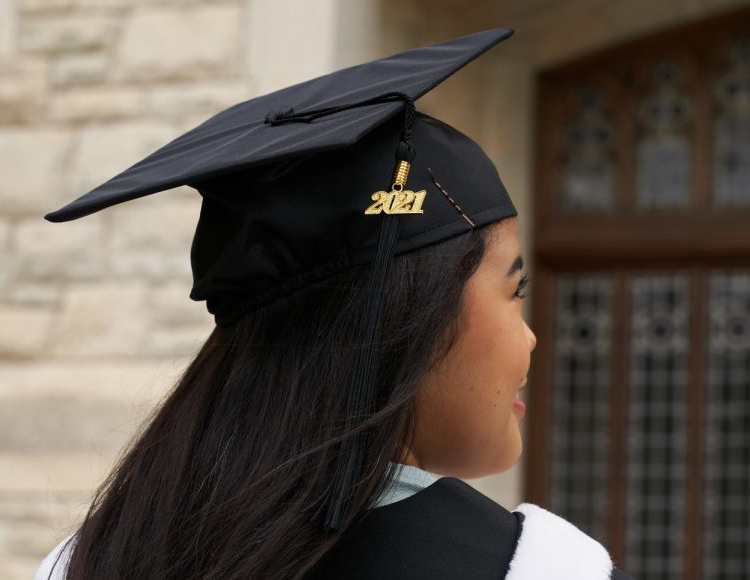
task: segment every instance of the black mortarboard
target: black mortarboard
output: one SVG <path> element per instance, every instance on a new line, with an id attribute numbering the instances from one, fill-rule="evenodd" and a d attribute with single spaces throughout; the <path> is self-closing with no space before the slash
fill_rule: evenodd
<path id="1" fill-rule="evenodd" d="M 218 326 L 227 326 L 244 314 L 275 299 L 357 265 L 371 263 L 361 344 L 349 404 L 349 427 L 368 414 L 373 399 L 374 377 L 373 346 L 378 342 L 384 298 L 379 288 L 388 275 L 391 256 L 415 250 L 517 213 L 490 159 L 475 142 L 445 123 L 415 111 L 413 101 L 514 32 L 509 27 L 477 33 L 348 68 L 234 105 L 185 133 L 105 183 L 58 210 L 43 216 L 52 223 L 77 219 L 110 206 L 181 185 L 192 185 L 204 198 L 190 253 L 194 282 L 189 298 L 205 301 Z M 360 436 L 343 441 L 324 525 L 335 530 L 347 517 L 352 487 L 360 472 Z"/>

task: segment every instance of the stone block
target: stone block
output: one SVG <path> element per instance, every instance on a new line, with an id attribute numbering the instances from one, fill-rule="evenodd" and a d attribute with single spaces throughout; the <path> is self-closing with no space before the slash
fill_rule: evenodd
<path id="1" fill-rule="evenodd" d="M 200 211 L 200 197 L 197 193 L 193 202 L 183 199 L 170 200 L 171 191 L 165 191 L 140 198 L 112 208 L 110 233 L 111 239 L 111 272 L 118 276 L 147 276 L 163 279 L 177 276 L 187 281 L 191 279 L 190 251 L 192 240 Z"/>
<path id="2" fill-rule="evenodd" d="M 33 129 L 0 127 L 0 205 L 4 214 L 9 215 L 27 213 L 38 215 L 40 220 L 44 214 L 53 208 L 55 196 L 59 191 L 64 180 L 66 159 L 69 151 L 71 140 L 70 135 L 66 130 L 46 129 Z"/>
<path id="3" fill-rule="evenodd" d="M 147 341 L 143 350 L 154 356 L 175 357 L 194 357 L 198 352 L 213 329 L 215 325 L 212 317 L 205 308 L 205 303 L 197 303 L 185 298 L 186 302 L 191 302 L 195 311 L 202 311 L 204 315 L 204 321 L 200 323 L 173 325 L 160 325 L 152 324 L 147 335 Z"/>
<path id="4" fill-rule="evenodd" d="M 12 57 L 0 58 L 0 114 L 0 124 L 7 124 L 27 122 L 39 116 L 45 98 L 47 87 L 47 64 L 41 58 L 15 55 Z"/>
<path id="5" fill-rule="evenodd" d="M 62 282 L 59 280 L 19 280 L 14 266 L 13 271 L 13 283 L 3 290 L 3 273 L 0 268 L 0 299 L 11 305 L 40 306 L 53 307 L 57 305 L 60 295 L 60 287 Z"/>
<path id="6" fill-rule="evenodd" d="M 17 28 L 19 12 L 14 2 L 5 0 L 0 3 L 0 57 L 12 55 L 16 52 Z"/>
<path id="7" fill-rule="evenodd" d="M 9 555 L 7 558 L 0 559 L 0 577 L 6 580 L 28 580 L 34 577 L 34 574 L 40 562 L 40 560 L 25 557 L 23 558 Z"/>
<path id="8" fill-rule="evenodd" d="M 99 485 L 114 463 L 114 456 L 96 453 L 44 454 L 23 454 L 0 453 L 0 492 L 22 492 L 26 493 L 43 491 L 56 493 L 73 491 L 80 492 L 88 492 Z"/>
<path id="9" fill-rule="evenodd" d="M 128 441 L 142 417 L 143 410 L 121 402 L 98 398 L 93 393 L 85 397 L 74 397 L 63 395 L 49 395 L 37 398 L 25 396 L 18 398 L 4 398 L 0 411 L 0 423 L 4 426 L 0 432 L 0 453 L 62 453 L 103 451 L 114 454 Z"/>
<path id="10" fill-rule="evenodd" d="M 15 290 L 17 278 L 17 270 L 19 258 L 16 254 L 4 248 L 0 253 L 2 257 L 2 262 L 0 266 L 0 302 L 10 301 L 10 296 Z"/>
<path id="11" fill-rule="evenodd" d="M 98 88 L 75 89 L 64 91 L 59 91 L 53 94 L 50 104 L 49 115 L 52 120 L 67 121 L 80 121 L 113 119 L 136 116 L 142 111 L 142 94 L 140 90 L 132 87 L 102 87 Z"/>
<path id="12" fill-rule="evenodd" d="M 171 200 L 187 200 L 190 202 L 197 199 L 200 203 L 201 198 L 200 195 L 195 188 L 186 185 L 184 186 L 180 186 L 169 190 L 169 196 Z"/>
<path id="13" fill-rule="evenodd" d="M 47 345 L 49 333 L 52 326 L 53 316 L 53 311 L 47 308 L 0 305 L 0 357 L 17 358 L 28 358 L 42 355 Z"/>
<path id="14" fill-rule="evenodd" d="M 251 83 L 246 80 L 228 82 L 222 81 L 195 83 L 184 83 L 156 86 L 147 92 L 145 100 L 145 112 L 159 118 L 201 115 L 204 120 L 211 115 L 235 104 L 249 99 L 255 96 Z"/>
<path id="15" fill-rule="evenodd" d="M 85 127 L 78 133 L 72 156 L 70 178 L 67 191 L 72 191 L 74 197 L 80 196 L 114 176 L 179 135 L 169 125 L 158 123 L 148 123 L 144 121 L 123 123 L 93 124 Z"/>
<path id="16" fill-rule="evenodd" d="M 68 8 L 72 6 L 74 0 L 16 0 L 19 4 L 22 11 L 25 12 L 29 12 L 49 10 L 58 10 Z"/>
<path id="17" fill-rule="evenodd" d="M 0 494 L 0 521 L 9 523 L 14 522 L 27 521 L 39 525 L 39 531 L 49 540 L 62 540 L 64 536 L 55 535 L 53 530 L 58 530 L 60 534 L 72 523 L 71 516 L 77 519 L 88 496 L 79 492 L 61 492 L 50 494 L 41 493 L 37 491 L 31 491 L 25 494 L 2 490 Z M 46 549 L 45 554 L 50 550 Z"/>
<path id="18" fill-rule="evenodd" d="M 258 84 L 258 91 L 262 94 L 307 79 L 330 72 L 335 68 L 337 45 L 340 36 L 337 27 L 341 1 L 337 0 L 319 0 L 315 2 L 304 0 L 287 0 L 283 2 L 270 2 L 256 1 L 248 3 L 246 55 L 246 68 Z M 302 22 L 305 30 L 313 30 L 315 42 L 308 42 L 301 36 Z M 275 23 L 285 22 L 292 13 L 295 25 L 279 26 Z"/>
<path id="19" fill-rule="evenodd" d="M 140 80 L 217 77 L 231 75 L 238 72 L 241 53 L 240 33 L 241 17 L 240 6 L 224 4 L 211 6 L 160 7 L 144 7 L 136 9 L 125 22 L 120 42 L 117 48 L 114 75 L 119 79 Z"/>
<path id="20" fill-rule="evenodd" d="M 9 251 L 9 247 L 11 236 L 11 225 L 7 219 L 0 217 L 0 253 L 7 255 L 6 252 Z"/>
<path id="21" fill-rule="evenodd" d="M 25 565 L 27 561 L 30 565 L 34 560 L 41 559 L 40 552 L 44 550 L 47 542 L 47 535 L 44 530 L 49 526 L 42 514 L 33 513 L 26 517 L 18 515 L 0 520 L 8 525 L 10 533 L 6 534 L 0 534 L 0 558 L 7 563 L 14 561 L 16 565 Z M 27 576 L 26 580 L 33 578 L 33 570 L 31 575 Z M 3 580 L 7 580 L 8 576 L 2 575 Z"/>
<path id="22" fill-rule="evenodd" d="M 104 82 L 109 64 L 107 55 L 103 52 L 87 52 L 78 54 L 61 54 L 51 65 L 50 77 L 53 84 L 60 87 L 81 86 Z"/>
<path id="23" fill-rule="evenodd" d="M 177 327 L 196 324 L 205 326 L 210 321 L 213 325 L 213 319 L 207 311 L 204 303 L 191 300 L 189 295 L 193 280 L 185 279 L 183 280 L 171 280 L 161 283 L 156 283 L 151 286 L 147 296 L 146 303 L 151 321 L 160 325 Z"/>
<path id="24" fill-rule="evenodd" d="M 80 8 L 89 9 L 93 8 L 97 9 L 108 8 L 131 8 L 135 6 L 175 6 L 175 7 L 187 5 L 205 4 L 205 0 L 71 0 L 73 4 L 76 8 Z M 226 4 L 226 0 L 218 0 Z M 240 2 L 245 0 L 239 0 Z"/>
<path id="25" fill-rule="evenodd" d="M 87 219 L 60 224 L 55 224 L 39 218 L 21 220 L 16 226 L 14 240 L 14 251 L 21 256 L 17 272 L 18 278 L 70 278 L 91 277 L 101 272 L 102 252 L 102 245 L 101 216 L 92 216 Z"/>
<path id="26" fill-rule="evenodd" d="M 29 52 L 59 52 L 103 48 L 108 46 L 117 35 L 118 21 L 116 15 L 110 14 L 90 13 L 83 12 L 79 13 L 44 14 L 34 14 L 22 19 L 19 32 L 19 43 L 22 50 Z"/>
<path id="27" fill-rule="evenodd" d="M 146 324 L 144 324 L 143 306 L 147 289 L 145 283 L 141 281 L 119 280 L 96 283 L 77 283 L 68 285 L 63 294 L 60 313 L 55 320 L 50 333 L 50 353 L 56 356 L 77 357 L 114 356 L 140 354 L 146 338 Z"/>
<path id="28" fill-rule="evenodd" d="M 114 404 L 151 407 L 174 385 L 190 361 L 188 356 L 178 359 L 162 359 L 156 358 L 124 360 L 93 357 L 88 360 L 70 360 L 46 358 L 36 361 L 0 361 L 0 405 L 6 405 L 5 401 L 27 398 L 33 400 L 56 397 L 75 399 L 95 398 L 100 401 L 110 401 Z"/>
<path id="29" fill-rule="evenodd" d="M 24 576 L 12 576 L 7 573 L 0 575 L 4 580 L 30 580 L 42 559 L 53 547 L 66 538 L 75 526 L 80 523 L 88 502 L 87 494 L 53 491 L 51 493 L 37 492 L 10 492 L 0 493 L 0 559 L 8 566 L 5 570 L 16 571 L 27 566 L 33 569 Z"/>

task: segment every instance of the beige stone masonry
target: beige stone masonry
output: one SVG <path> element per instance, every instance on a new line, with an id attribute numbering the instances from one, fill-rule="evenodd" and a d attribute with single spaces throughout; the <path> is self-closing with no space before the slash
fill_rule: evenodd
<path id="1" fill-rule="evenodd" d="M 141 349 L 147 336 L 146 315 L 142 307 L 148 290 L 147 282 L 138 280 L 109 280 L 90 283 L 72 283 L 68 285 L 50 334 L 50 355 L 62 357 L 121 356 L 145 354 Z"/>
<path id="2" fill-rule="evenodd" d="M 48 52 L 67 51 L 105 47 L 110 45 L 116 37 L 117 22 L 115 14 L 95 14 L 81 13 L 79 14 L 60 14 L 38 15 L 33 18 L 22 18 L 19 30 L 19 43 L 21 50 L 28 52 Z"/>
<path id="3" fill-rule="evenodd" d="M 42 355 L 45 351 L 48 343 L 50 330 L 53 326 L 54 312 L 50 307 L 42 308 L 33 306 L 7 305 L 0 305 L 0 358 L 14 359 L 19 358 L 30 358 Z"/>
<path id="4" fill-rule="evenodd" d="M 238 74 L 240 60 L 239 39 L 241 20 L 239 6 L 235 3 L 219 3 L 211 5 L 185 6 L 178 10 L 168 7 L 147 7 L 137 8 L 125 24 L 114 64 L 113 75 L 116 79 L 139 80 L 213 78 Z"/>
<path id="5" fill-rule="evenodd" d="M 92 52 L 70 53 L 57 55 L 51 62 L 50 83 L 56 87 L 65 87 L 86 86 L 103 82 L 107 79 L 109 64 L 109 57 L 105 51 L 96 51 Z"/>
<path id="6" fill-rule="evenodd" d="M 110 210 L 111 258 L 110 274 L 117 276 L 148 277 L 162 279 L 177 277 L 187 281 L 192 278 L 189 252 L 185 249 L 190 247 L 200 211 L 201 196 L 196 192 L 189 201 L 168 190 L 140 198 L 137 203 L 128 203 L 115 206 Z"/>
<path id="7" fill-rule="evenodd" d="M 217 81 L 210 83 L 203 81 L 185 81 L 169 83 L 149 83 L 145 96 L 144 113 L 155 118 L 166 119 L 183 119 L 188 116 L 196 115 L 196 121 L 205 119 L 208 114 L 228 107 L 240 102 L 248 100 L 257 93 L 253 84 L 249 79 L 240 79 L 227 81 Z"/>
<path id="8" fill-rule="evenodd" d="M 47 356 L 41 361 L 0 361 L 0 400 L 38 399 L 55 396 L 83 399 L 94 395 L 97 399 L 121 404 L 154 405 L 177 380 L 190 360 L 188 356 L 165 358 L 138 359 L 132 356 L 129 361 L 114 357 L 90 357 L 86 359 L 69 359 L 62 357 Z"/>
<path id="9" fill-rule="evenodd" d="M 37 217 L 31 217 L 17 221 L 13 243 L 14 253 L 23 255 L 23 259 L 19 260 L 16 274 L 21 280 L 36 279 L 67 279 L 90 278 L 101 274 L 103 256 L 102 237 L 102 220 L 93 219 L 74 222 L 67 227 L 51 228 L 48 222 Z"/>
<path id="10" fill-rule="evenodd" d="M 60 280 L 22 280 L 16 275 L 14 263 L 21 262 L 17 255 L 9 256 L 7 264 L 9 274 L 7 278 L 8 282 L 3 286 L 4 273 L 5 268 L 0 269 L 0 300 L 9 305 L 15 305 L 36 306 L 45 308 L 50 307 L 56 308 L 61 296 L 61 289 L 64 283 Z"/>
<path id="11" fill-rule="evenodd" d="M 0 116 L 0 124 L 33 123 L 40 114 L 44 105 L 48 82 L 48 64 L 41 58 L 33 56 L 16 57 L 4 56 L 0 53 Z"/>
<path id="12" fill-rule="evenodd" d="M 79 88 L 56 92 L 51 99 L 49 113 L 49 118 L 54 121 L 85 121 L 134 118 L 143 111 L 143 92 L 139 88 L 115 86 L 113 87 L 95 87 Z"/>
<path id="13" fill-rule="evenodd" d="M 0 126 L 0 205 L 3 215 L 34 215 L 40 217 L 49 210 L 54 198 L 54 193 L 60 189 L 67 173 L 67 165 L 71 142 L 71 134 L 69 130 L 50 128 L 29 129 L 10 126 Z"/>

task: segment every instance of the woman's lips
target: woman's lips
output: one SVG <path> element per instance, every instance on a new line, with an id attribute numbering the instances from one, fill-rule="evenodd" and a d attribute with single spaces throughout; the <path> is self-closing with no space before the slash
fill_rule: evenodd
<path id="1" fill-rule="evenodd" d="M 513 404 L 513 408 L 520 413 L 521 417 L 523 417 L 526 411 L 526 405 L 524 401 L 520 400 L 520 392 L 525 386 L 527 382 L 527 377 L 524 377 L 521 387 L 517 390 Z"/>

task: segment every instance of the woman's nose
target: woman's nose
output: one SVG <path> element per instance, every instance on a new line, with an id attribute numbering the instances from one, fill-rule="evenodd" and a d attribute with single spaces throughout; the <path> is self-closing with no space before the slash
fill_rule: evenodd
<path id="1" fill-rule="evenodd" d="M 535 334 L 533 332 L 527 324 L 526 327 L 529 340 L 531 346 L 530 351 L 534 350 L 537 342 Z"/>

